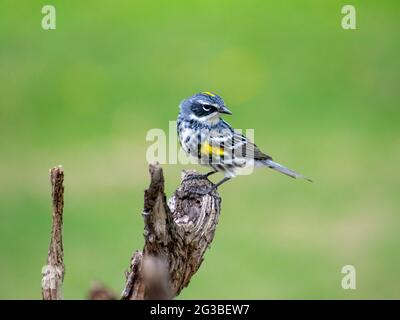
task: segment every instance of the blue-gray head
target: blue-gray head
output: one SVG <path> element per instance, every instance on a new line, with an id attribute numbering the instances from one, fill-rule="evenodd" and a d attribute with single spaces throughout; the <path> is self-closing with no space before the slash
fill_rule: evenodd
<path id="1" fill-rule="evenodd" d="M 180 114 L 187 119 L 191 119 L 212 124 L 218 122 L 220 118 L 220 114 L 232 114 L 226 106 L 222 98 L 216 94 L 206 91 L 208 92 L 204 92 L 198 93 L 183 101 L 180 105 Z"/>

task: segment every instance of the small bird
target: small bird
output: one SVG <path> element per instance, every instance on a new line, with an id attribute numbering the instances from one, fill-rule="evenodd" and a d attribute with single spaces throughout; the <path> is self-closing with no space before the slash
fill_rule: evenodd
<path id="1" fill-rule="evenodd" d="M 301 178 L 311 181 L 311 180 L 296 172 L 272 160 L 270 156 L 264 153 L 253 143 L 240 133 L 232 128 L 228 123 L 221 118 L 221 114 L 231 115 L 232 113 L 226 106 L 222 98 L 213 92 L 206 91 L 194 95 L 182 101 L 180 105 L 180 110 L 177 121 L 177 130 L 180 143 L 182 147 L 187 154 L 196 158 L 200 164 L 210 167 L 213 170 L 202 176 L 206 178 L 217 172 L 224 172 L 224 178 L 208 190 L 196 192 L 205 195 L 237 175 L 239 170 L 250 167 L 268 167 L 289 176 L 293 178 Z"/>

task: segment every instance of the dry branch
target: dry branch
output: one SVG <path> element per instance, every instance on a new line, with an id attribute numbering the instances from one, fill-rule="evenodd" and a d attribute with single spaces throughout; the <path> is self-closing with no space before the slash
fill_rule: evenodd
<path id="1" fill-rule="evenodd" d="M 111 290 L 107 288 L 102 284 L 98 282 L 93 282 L 89 291 L 88 298 L 90 300 L 117 300 L 118 298 L 116 294 Z"/>
<path id="2" fill-rule="evenodd" d="M 63 183 L 64 177 L 63 168 L 59 166 L 51 169 L 50 172 L 50 178 L 52 189 L 52 204 L 53 208 L 52 217 L 52 228 L 50 244 L 47 260 L 47 264 L 42 269 L 42 296 L 44 300 L 58 300 L 62 299 L 62 285 L 64 277 L 65 268 L 63 260 L 62 225 L 63 227 L 63 211 L 64 201 L 63 197 L 64 191 Z"/>
<path id="3" fill-rule="evenodd" d="M 145 191 L 143 216 L 145 225 L 144 230 L 145 245 L 142 251 L 136 251 L 131 259 L 130 267 L 126 274 L 126 283 L 121 298 L 126 300 L 151 299 L 171 299 L 179 294 L 189 283 L 191 278 L 200 267 L 205 252 L 212 242 L 219 216 L 221 199 L 216 190 L 207 195 L 199 195 L 192 191 L 199 189 L 209 189 L 212 185 L 208 179 L 194 171 L 183 172 L 181 184 L 167 203 L 164 191 L 164 178 L 162 168 L 157 164 L 149 166 L 151 180 L 149 188 Z M 62 299 L 62 285 L 64 277 L 65 268 L 63 260 L 63 247 L 62 238 L 64 178 L 63 168 L 59 166 L 50 170 L 53 205 L 53 219 L 50 246 L 48 253 L 47 263 L 42 270 L 42 295 L 44 300 L 57 300 Z M 114 293 L 100 284 L 95 283 L 89 293 L 89 298 L 107 300 L 116 298 Z"/>
<path id="4" fill-rule="evenodd" d="M 212 186 L 211 182 L 194 171 L 183 172 L 181 184 L 167 204 L 164 189 L 164 180 L 162 168 L 157 165 L 149 165 L 151 180 L 149 188 L 145 191 L 143 216 L 145 225 L 144 235 L 145 239 L 144 249 L 133 254 L 129 271 L 128 270 L 126 284 L 122 294 L 122 299 L 170 299 L 176 296 L 188 285 L 191 278 L 199 268 L 203 260 L 203 255 L 213 239 L 219 216 L 221 199 L 215 190 L 208 195 L 197 195 L 191 191 L 198 189 L 208 188 Z"/>

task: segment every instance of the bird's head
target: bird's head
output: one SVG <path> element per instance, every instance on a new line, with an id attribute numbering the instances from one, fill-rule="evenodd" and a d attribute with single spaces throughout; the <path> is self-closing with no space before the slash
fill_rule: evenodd
<path id="1" fill-rule="evenodd" d="M 213 124 L 217 123 L 220 119 L 220 114 L 226 114 L 230 115 L 232 114 L 226 106 L 224 102 L 221 97 L 211 92 L 204 92 L 198 93 L 183 101 L 180 105 L 180 111 L 181 115 L 188 119 L 192 120 L 196 120 L 204 123 Z"/>

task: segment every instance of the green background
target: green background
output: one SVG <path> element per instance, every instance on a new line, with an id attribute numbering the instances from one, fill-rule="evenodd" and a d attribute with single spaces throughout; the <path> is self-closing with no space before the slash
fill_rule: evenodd
<path id="1" fill-rule="evenodd" d="M 119 293 L 123 289 L 124 273 L 133 251 L 143 247 L 143 191 L 148 185 L 146 132 L 153 127 L 168 130 L 168 122 L 176 119 L 179 101 L 197 92 L 209 90 L 220 94 L 234 113 L 226 120 L 239 129 L 255 129 L 256 144 L 276 160 L 311 177 L 316 182 L 295 181 L 269 170 L 262 170 L 251 176 L 241 176 L 221 187 L 222 212 L 215 238 L 202 266 L 179 298 L 204 298 L 308 299 L 400 298 L 400 216 L 400 169 L 399 87 L 400 80 L 399 1 L 350 1 L 357 9 L 357 30 L 342 30 L 341 25 L 343 1 L 53 1 L 10 1 L 0 1 L 0 299 L 41 298 L 41 269 L 46 260 L 51 222 L 51 208 L 48 169 L 61 163 L 65 169 L 65 212 L 64 237 L 66 272 L 64 298 L 85 298 L 92 280 L 100 281 Z M 205 169 L 195 165 L 164 165 L 168 197 L 179 184 L 180 171 L 185 168 Z M 45 31 L 41 28 L 41 7 L 46 4 L 56 5 L 57 30 Z M 343 290 L 341 268 L 349 263 L 357 269 L 357 290 Z"/>

